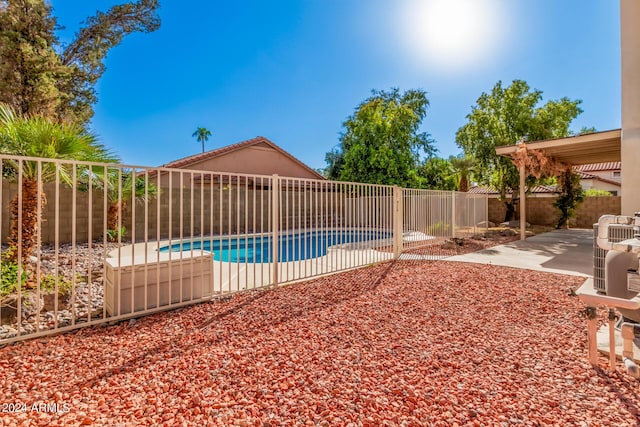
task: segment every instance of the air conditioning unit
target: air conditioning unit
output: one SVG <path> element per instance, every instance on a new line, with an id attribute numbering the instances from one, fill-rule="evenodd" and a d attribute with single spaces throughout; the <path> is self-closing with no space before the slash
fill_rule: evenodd
<path id="1" fill-rule="evenodd" d="M 594 234 L 593 247 L 593 258 L 594 272 L 593 277 L 594 289 L 598 292 L 605 293 L 606 289 L 605 284 L 605 258 L 608 251 L 600 248 L 597 244 L 596 239 L 598 232 L 598 225 L 597 223 L 593 225 Z M 610 224 L 608 229 L 609 241 L 614 243 L 633 238 L 634 234 L 633 225 Z"/>
<path id="2" fill-rule="evenodd" d="M 146 257 L 142 256 L 113 258 L 106 258 L 106 283 L 105 304 L 107 312 L 112 316 L 128 314 L 142 311 L 189 301 L 195 302 L 213 296 L 213 260 L 211 252 L 194 250 L 177 253 L 161 252 L 156 258 L 152 255 Z"/>

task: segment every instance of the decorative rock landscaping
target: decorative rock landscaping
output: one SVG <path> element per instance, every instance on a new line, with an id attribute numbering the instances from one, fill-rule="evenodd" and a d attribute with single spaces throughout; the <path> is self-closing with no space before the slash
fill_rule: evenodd
<path id="1" fill-rule="evenodd" d="M 108 327 L 95 327 L 44 339 L 32 340 L 0 348 L 0 391 L 28 409 L 39 403 L 57 404 L 58 411 L 43 412 L 23 411 L 0 414 L 0 425 L 89 425 L 284 426 L 303 425 L 332 426 L 431 425 L 435 426 L 516 425 L 637 426 L 640 398 L 637 381 L 622 372 L 621 362 L 616 373 L 608 373 L 605 358 L 600 359 L 602 369 L 593 369 L 587 362 L 585 323 L 580 302 L 572 293 L 582 282 L 581 278 L 486 265 L 397 260 L 271 290 L 242 292 L 231 298 L 162 313 Z"/>

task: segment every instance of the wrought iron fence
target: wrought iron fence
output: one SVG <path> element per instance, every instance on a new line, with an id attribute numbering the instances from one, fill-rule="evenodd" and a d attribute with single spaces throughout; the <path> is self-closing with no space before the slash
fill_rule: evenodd
<path id="1" fill-rule="evenodd" d="M 1 199 L 5 208 L 0 211 L 0 268 L 0 344 L 146 314 L 212 299 L 229 293 L 271 286 L 397 258 L 403 250 L 478 231 L 479 224 L 487 224 L 487 196 L 460 193 L 405 189 L 389 186 L 285 177 L 93 163 L 0 155 Z"/>

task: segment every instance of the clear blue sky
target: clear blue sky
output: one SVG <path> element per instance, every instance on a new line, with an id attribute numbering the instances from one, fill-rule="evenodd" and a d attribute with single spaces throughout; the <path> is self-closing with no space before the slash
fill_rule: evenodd
<path id="1" fill-rule="evenodd" d="M 201 151 L 201 145 L 191 135 L 198 126 L 208 127 L 213 133 L 205 148 L 212 149 L 263 135 L 315 169 L 325 167 L 324 154 L 337 144 L 343 122 L 374 89 L 425 89 L 431 104 L 422 128 L 431 134 L 442 158 L 461 152 L 455 144 L 455 134 L 481 93 L 488 92 L 499 79 L 508 84 L 514 79 L 525 79 L 532 87 L 543 91 L 544 101 L 564 97 L 583 100 L 583 113 L 574 123 L 573 130 L 590 125 L 602 131 L 620 127 L 620 76 L 619 5 L 617 0 L 285 0 L 260 1 L 160 0 L 161 29 L 153 33 L 131 35 L 109 53 L 106 63 L 107 69 L 97 86 L 99 100 L 91 126 L 105 144 L 117 152 L 126 164 L 157 166 Z M 122 1 L 108 0 L 51 0 L 56 18 L 66 29 L 58 34 L 63 42 L 69 41 L 83 19 Z M 447 5 L 457 7 L 455 17 Z"/>

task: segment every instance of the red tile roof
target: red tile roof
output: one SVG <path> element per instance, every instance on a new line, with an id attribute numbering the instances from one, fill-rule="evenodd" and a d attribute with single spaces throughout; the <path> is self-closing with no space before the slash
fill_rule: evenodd
<path id="1" fill-rule="evenodd" d="M 621 170 L 621 162 L 607 162 L 603 163 L 599 163 L 580 165 L 574 166 L 574 169 L 581 172 L 607 171 L 617 171 Z"/>
<path id="2" fill-rule="evenodd" d="M 255 138 L 251 139 L 212 150 L 169 162 L 161 167 L 172 168 L 180 168 L 214 158 L 239 150 L 252 146 L 260 144 L 265 144 L 277 151 L 318 177 L 318 179 L 325 179 L 322 175 L 302 162 L 286 151 L 268 139 L 262 136 L 258 136 Z"/>

